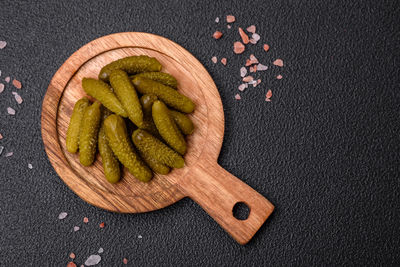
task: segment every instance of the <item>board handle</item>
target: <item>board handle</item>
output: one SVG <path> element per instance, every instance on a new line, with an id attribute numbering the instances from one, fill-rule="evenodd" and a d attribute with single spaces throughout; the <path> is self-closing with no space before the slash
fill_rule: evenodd
<path id="1" fill-rule="evenodd" d="M 182 188 L 188 196 L 196 202 L 238 242 L 243 245 L 249 241 L 263 224 L 275 208 L 267 199 L 236 177 L 228 172 L 216 163 L 210 163 L 200 166 L 198 165 L 191 170 L 191 175 L 181 184 Z M 247 219 L 241 220 L 234 217 L 233 212 L 233 207 L 240 202 L 246 203 L 250 211 Z"/>

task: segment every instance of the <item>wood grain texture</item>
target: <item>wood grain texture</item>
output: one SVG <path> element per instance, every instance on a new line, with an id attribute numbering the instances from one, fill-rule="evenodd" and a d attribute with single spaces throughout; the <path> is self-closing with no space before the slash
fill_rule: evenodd
<path id="1" fill-rule="evenodd" d="M 77 194 L 84 200 L 91 204 L 110 211 L 128 213 L 147 212 L 165 207 L 187 196 L 199 203 L 233 238 L 242 244 L 247 243 L 264 222 L 273 210 L 273 205 L 258 193 L 219 166 L 217 161 L 222 143 L 224 130 L 224 118 L 222 105 L 218 91 L 212 79 L 201 63 L 186 50 L 174 42 L 162 37 L 146 33 L 129 32 L 114 34 L 99 38 L 85 45 L 72 55 L 59 69 L 51 80 L 43 102 L 41 124 L 45 149 L 51 163 L 62 180 Z M 82 77 L 97 77 L 101 67 L 117 59 L 132 55 L 147 55 L 157 58 L 163 66 L 163 71 L 170 73 L 177 78 L 179 83 L 178 90 L 193 100 L 196 105 L 195 112 L 190 115 L 196 128 L 193 134 L 188 137 L 188 151 L 185 157 L 185 168 L 176 169 L 167 175 L 156 175 L 150 183 L 143 183 L 137 180 L 124 169 L 122 181 L 116 184 L 109 184 L 104 177 L 100 158 L 90 167 L 84 167 L 79 164 L 78 154 L 71 154 L 67 152 L 65 144 L 66 132 L 75 102 L 85 94 L 81 86 Z M 232 208 L 239 201 L 245 202 L 251 209 L 248 220 L 240 221 L 233 217 Z"/>

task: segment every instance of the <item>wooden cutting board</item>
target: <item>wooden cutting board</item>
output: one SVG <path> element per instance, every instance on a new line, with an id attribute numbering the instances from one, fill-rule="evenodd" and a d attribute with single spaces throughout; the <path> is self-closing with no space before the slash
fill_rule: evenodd
<path id="1" fill-rule="evenodd" d="M 168 206 L 185 197 L 189 197 L 195 201 L 229 233 L 240 244 L 246 244 L 261 226 L 272 212 L 274 207 L 269 201 L 250 187 L 218 165 L 217 161 L 223 140 L 224 128 L 224 115 L 221 100 L 215 84 L 203 65 L 185 49 L 170 40 L 153 34 L 134 32 L 127 32 L 105 36 L 88 43 L 77 51 L 61 66 L 52 79 L 48 88 L 43 102 L 41 124 L 45 149 L 51 163 L 62 180 L 81 198 L 91 204 L 110 211 L 125 213 L 136 213 L 152 211 Z M 157 58 L 163 66 L 163 71 L 171 74 L 177 78 L 179 92 L 191 98 L 196 105 L 195 112 L 190 115 L 196 128 L 193 134 L 188 137 L 188 151 L 185 157 L 185 168 L 175 169 L 168 175 L 156 175 L 150 183 L 141 183 L 124 169 L 122 180 L 116 184 L 109 184 L 104 177 L 101 161 L 98 156 L 96 163 L 89 167 L 80 166 L 78 154 L 71 154 L 67 152 L 65 144 L 66 132 L 75 102 L 86 94 L 80 85 L 83 77 L 97 78 L 98 73 L 103 66 L 117 59 L 134 55 L 146 55 Z M 231 212 L 237 202 L 243 202 L 251 209 L 247 220 L 236 219 Z"/>

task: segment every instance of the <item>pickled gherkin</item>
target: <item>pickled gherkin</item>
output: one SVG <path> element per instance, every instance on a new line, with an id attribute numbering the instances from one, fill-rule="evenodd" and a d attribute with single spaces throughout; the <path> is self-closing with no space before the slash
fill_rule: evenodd
<path id="1" fill-rule="evenodd" d="M 195 106 L 191 99 L 181 94 L 177 91 L 170 87 L 146 78 L 139 77 L 135 77 L 132 81 L 136 89 L 142 94 L 154 94 L 167 105 L 177 110 L 181 111 L 185 113 L 190 113 L 194 111 Z"/>
<path id="2" fill-rule="evenodd" d="M 143 153 L 140 153 L 140 154 L 142 158 L 155 173 L 158 173 L 164 175 L 168 174 L 170 172 L 170 168 L 167 166 L 159 162 L 153 158 Z"/>
<path id="3" fill-rule="evenodd" d="M 176 152 L 159 140 L 144 130 L 138 129 L 133 132 L 132 137 L 133 142 L 140 152 L 147 156 L 151 157 L 157 161 L 170 167 L 176 168 L 180 168 L 184 167 L 184 159 Z"/>
<path id="4" fill-rule="evenodd" d="M 183 134 L 188 135 L 192 134 L 194 130 L 194 127 L 193 123 L 190 118 L 186 115 L 180 112 L 174 110 L 170 110 L 170 114 L 171 116 L 174 120 L 176 124 L 179 128 Z"/>
<path id="5" fill-rule="evenodd" d="M 144 122 L 142 127 L 141 128 L 147 131 L 153 135 L 157 137 L 161 137 L 159 134 L 152 117 L 152 106 L 154 102 L 154 101 L 158 100 L 157 96 L 153 94 L 145 94 L 147 95 L 143 95 L 140 99 L 140 102 L 143 109 L 143 118 Z"/>
<path id="6" fill-rule="evenodd" d="M 90 106 L 86 108 L 83 117 L 81 124 L 80 131 L 79 139 L 80 163 L 84 166 L 90 166 L 94 161 L 97 148 L 98 132 L 100 127 L 101 115 L 101 106 L 100 102 L 95 102 Z"/>
<path id="7" fill-rule="evenodd" d="M 99 79 L 107 82 L 112 71 L 116 69 L 120 69 L 130 74 L 134 74 L 142 72 L 157 72 L 161 70 L 162 66 L 157 60 L 157 59 L 143 55 L 139 56 L 132 56 L 123 58 L 110 63 L 102 68 L 99 74 Z"/>
<path id="8" fill-rule="evenodd" d="M 159 72 L 144 72 L 132 76 L 129 78 L 133 79 L 136 77 L 140 77 L 150 79 L 157 82 L 161 83 L 167 86 L 169 86 L 175 89 L 177 89 L 177 84 L 178 86 L 177 80 L 171 75 L 167 73 Z"/>
<path id="9" fill-rule="evenodd" d="M 82 86 L 85 92 L 89 95 L 95 98 L 103 104 L 107 108 L 111 111 L 123 117 L 127 117 L 127 113 L 121 103 L 115 95 L 112 90 L 110 86 L 105 82 L 90 78 L 83 78 L 82 82 Z"/>
<path id="10" fill-rule="evenodd" d="M 141 127 L 143 123 L 143 114 L 141 105 L 135 89 L 130 80 L 127 74 L 122 70 L 117 69 L 112 71 L 110 75 L 110 81 L 111 85 L 114 90 L 115 94 L 122 104 L 125 110 L 128 114 L 129 118 L 136 126 Z"/>
<path id="11" fill-rule="evenodd" d="M 103 109 L 103 121 L 99 131 L 98 138 L 98 147 L 99 151 L 102 161 L 104 171 L 107 181 L 111 183 L 115 183 L 119 181 L 121 176 L 120 168 L 119 163 L 112 150 L 108 144 L 108 141 L 105 132 L 104 125 L 104 121 L 108 116 L 112 114 L 108 109 Z"/>
<path id="12" fill-rule="evenodd" d="M 153 175 L 152 171 L 149 168 L 140 158 L 135 151 L 133 147 L 129 141 L 126 126 L 124 120 L 119 116 L 115 114 L 108 116 L 104 123 L 105 130 L 108 142 L 109 145 L 116 156 L 123 165 L 128 168 L 129 172 L 133 175 L 139 180 L 145 182 L 150 181 Z"/>
<path id="13" fill-rule="evenodd" d="M 66 144 L 67 150 L 71 153 L 75 153 L 78 151 L 79 145 L 79 136 L 81 124 L 85 109 L 90 105 L 90 102 L 88 98 L 84 97 L 83 97 L 75 103 L 69 126 L 67 131 Z"/>
<path id="14" fill-rule="evenodd" d="M 171 117 L 170 112 L 166 105 L 160 101 L 155 101 L 152 107 L 152 114 L 154 122 L 162 138 L 166 141 L 169 146 L 182 155 L 186 153 L 187 148 L 185 140 L 182 134 L 177 127 L 173 118 Z"/>

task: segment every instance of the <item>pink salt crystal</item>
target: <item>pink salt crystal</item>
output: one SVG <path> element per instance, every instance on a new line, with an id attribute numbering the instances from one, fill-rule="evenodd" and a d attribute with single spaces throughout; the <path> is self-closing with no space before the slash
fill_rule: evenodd
<path id="1" fill-rule="evenodd" d="M 214 64 L 217 63 L 217 57 L 213 56 L 215 57 L 212 57 L 211 59 Z"/>
<path id="2" fill-rule="evenodd" d="M 245 49 L 245 46 L 239 41 L 238 41 L 234 43 L 234 53 L 239 54 L 243 53 Z"/>
<path id="3" fill-rule="evenodd" d="M 269 99 L 272 97 L 272 91 L 269 89 L 266 94 L 266 98 Z"/>
<path id="4" fill-rule="evenodd" d="M 245 67 L 241 67 L 240 71 L 240 75 L 241 77 L 245 77 L 247 73 L 247 69 Z"/>
<path id="5" fill-rule="evenodd" d="M 250 73 L 253 73 L 254 71 L 254 69 L 251 65 L 249 69 Z"/>
<path id="6" fill-rule="evenodd" d="M 3 83 L 0 83 L 0 92 L 1 94 L 4 90 L 5 86 Z"/>
<path id="7" fill-rule="evenodd" d="M 0 49 L 2 49 L 6 47 L 7 43 L 6 41 L 0 41 Z"/>
<path id="8" fill-rule="evenodd" d="M 256 33 L 253 33 L 252 35 L 252 39 L 254 39 L 257 43 L 260 39 L 260 35 Z"/>
<path id="9" fill-rule="evenodd" d="M 267 102 L 271 102 L 271 99 L 267 98 L 264 100 Z"/>
<path id="10" fill-rule="evenodd" d="M 236 94 L 235 97 L 236 100 L 240 100 L 241 98 L 239 94 Z"/>
<path id="11" fill-rule="evenodd" d="M 255 25 L 250 25 L 252 26 L 249 26 L 246 30 L 249 32 L 254 34 L 256 30 L 256 29 Z"/>
<path id="12" fill-rule="evenodd" d="M 244 82 L 248 82 L 253 81 L 253 77 L 251 76 L 247 76 L 242 79 Z"/>
<path id="13" fill-rule="evenodd" d="M 73 227 L 74 232 L 81 230 L 80 229 L 80 227 L 78 226 L 74 226 L 74 229 Z"/>
<path id="14" fill-rule="evenodd" d="M 227 23 L 231 23 L 235 22 L 235 17 L 232 15 L 227 15 L 226 18 Z"/>
<path id="15" fill-rule="evenodd" d="M 268 44 L 264 44 L 263 47 L 263 49 L 267 52 L 269 49 L 270 48 Z"/>
<path id="16" fill-rule="evenodd" d="M 14 86 L 15 87 L 18 89 L 21 89 L 22 87 L 22 86 L 21 82 L 15 79 L 12 81 L 12 83 Z"/>
<path id="17" fill-rule="evenodd" d="M 250 38 L 249 42 L 252 44 L 256 44 L 257 42 L 255 39 L 251 38 Z"/>
<path id="18" fill-rule="evenodd" d="M 283 60 L 281 59 L 277 59 L 272 63 L 275 65 L 281 67 L 283 67 Z"/>
<path id="19" fill-rule="evenodd" d="M 246 59 L 246 60 L 245 66 L 248 67 L 246 66 L 251 66 L 252 64 L 251 60 L 250 59 Z"/>
<path id="20" fill-rule="evenodd" d="M 84 217 L 83 220 L 84 223 L 88 223 L 89 221 L 90 220 L 86 217 Z"/>
<path id="21" fill-rule="evenodd" d="M 13 108 L 9 107 L 7 109 L 8 114 L 13 115 L 15 115 L 16 112 Z"/>
<path id="22" fill-rule="evenodd" d="M 128 259 L 125 258 L 124 257 L 123 262 L 125 265 L 128 264 Z"/>
<path id="23" fill-rule="evenodd" d="M 9 83 L 10 81 L 10 77 L 6 77 L 5 80 L 5 82 Z"/>
<path id="24" fill-rule="evenodd" d="M 4 138 L 3 137 L 1 133 L 0 136 L 0 140 Z"/>
<path id="25" fill-rule="evenodd" d="M 253 85 L 257 83 L 257 81 L 256 80 L 252 80 L 248 82 L 248 84 Z"/>
<path id="26" fill-rule="evenodd" d="M 218 16 L 215 20 L 216 23 L 219 23 L 219 18 Z"/>
<path id="27" fill-rule="evenodd" d="M 84 264 L 87 266 L 91 266 L 96 265 L 101 261 L 101 256 L 99 255 L 90 255 L 88 259 L 86 260 Z"/>
<path id="28" fill-rule="evenodd" d="M 61 220 L 66 218 L 68 214 L 65 212 L 61 212 L 58 217 L 58 219 L 60 219 Z"/>
<path id="29" fill-rule="evenodd" d="M 276 78 L 279 80 L 283 78 L 283 76 L 282 75 L 278 75 Z"/>
<path id="30" fill-rule="evenodd" d="M 13 154 L 13 152 L 9 152 L 5 154 L 5 157 L 11 157 Z"/>
<path id="31" fill-rule="evenodd" d="M 227 25 L 227 28 L 230 29 L 231 29 L 231 25 Z"/>
<path id="32" fill-rule="evenodd" d="M 247 84 L 242 84 L 241 85 L 240 84 L 238 88 L 240 91 L 244 91 L 248 86 Z"/>
<path id="33" fill-rule="evenodd" d="M 258 59 L 252 54 L 251 53 L 250 57 L 249 57 L 252 64 L 257 64 L 258 63 Z"/>
<path id="34" fill-rule="evenodd" d="M 264 65 L 260 64 L 257 65 L 257 70 L 259 71 L 263 71 L 268 69 L 268 67 Z"/>
<path id="35" fill-rule="evenodd" d="M 13 94 L 15 99 L 18 104 L 20 104 L 24 101 L 23 100 L 20 95 L 16 92 L 12 92 L 12 94 Z"/>
<path id="36" fill-rule="evenodd" d="M 227 64 L 227 59 L 226 58 L 222 58 L 221 61 L 222 64 L 225 65 Z"/>

